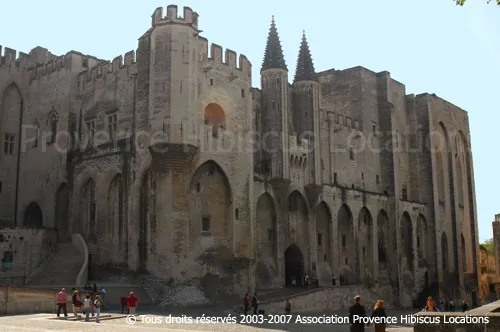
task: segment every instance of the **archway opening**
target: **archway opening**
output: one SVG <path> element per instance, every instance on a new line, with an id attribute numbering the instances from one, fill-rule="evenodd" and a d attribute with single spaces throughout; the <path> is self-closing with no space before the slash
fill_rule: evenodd
<path id="1" fill-rule="evenodd" d="M 419 214 L 417 225 L 417 248 L 419 265 L 423 265 L 427 264 L 426 259 L 427 261 L 427 254 L 429 251 L 428 245 L 429 247 L 427 232 L 427 224 L 424 216 L 420 215 Z M 419 263 L 422 262 L 422 264 Z"/>
<path id="2" fill-rule="evenodd" d="M 288 197 L 287 205 L 288 207 L 288 220 L 289 234 L 292 241 L 296 243 L 303 248 L 308 248 L 310 243 L 309 218 L 308 207 L 305 199 L 303 195 L 298 191 L 293 191 Z"/>
<path id="3" fill-rule="evenodd" d="M 35 228 L 39 228 L 43 227 L 43 215 L 41 210 L 38 204 L 34 202 L 33 202 L 28 205 L 28 206 L 25 211 L 24 216 L 24 226 L 27 227 Z"/>
<path id="4" fill-rule="evenodd" d="M 378 256 L 379 271 L 387 270 L 388 266 L 388 255 L 387 251 L 389 238 L 389 221 L 387 213 L 383 209 L 378 213 L 377 220 L 377 240 L 378 244 L 377 248 Z"/>
<path id="5" fill-rule="evenodd" d="M 262 194 L 257 201 L 256 222 L 257 257 L 258 261 L 258 265 L 256 271 L 257 279 L 257 283 L 259 286 L 271 283 L 277 274 L 277 268 L 276 264 L 277 256 L 277 232 L 276 213 L 273 198 L 267 193 Z"/>
<path id="6" fill-rule="evenodd" d="M 354 241 L 353 218 L 350 208 L 344 203 L 340 208 L 337 215 L 338 225 L 338 232 L 339 254 L 341 270 L 340 274 L 347 278 L 349 283 L 352 283 L 359 275 L 356 270 L 355 258 L 356 256 L 356 250 Z"/>
<path id="7" fill-rule="evenodd" d="M 325 202 L 321 202 L 318 206 L 316 214 L 316 225 L 317 237 L 316 241 L 317 249 L 317 262 L 326 262 L 331 269 L 331 241 L 332 243 L 331 234 L 331 214 L 329 209 Z"/>
<path id="8" fill-rule="evenodd" d="M 82 231 L 86 236 L 89 243 L 97 243 L 97 228 L 96 221 L 97 217 L 96 204 L 96 190 L 95 183 L 91 178 L 83 185 L 80 203 L 80 215 L 81 221 L 78 226 L 78 231 Z"/>
<path id="9" fill-rule="evenodd" d="M 374 271 L 374 267 L 373 264 L 374 260 L 373 249 L 373 222 L 371 214 L 367 208 L 363 207 L 360 211 L 358 218 L 358 234 L 357 238 L 358 244 L 357 252 L 359 257 L 358 258 L 358 266 L 357 266 L 360 276 L 364 275 L 364 271 L 367 270 L 373 275 Z"/>
<path id="10" fill-rule="evenodd" d="M 448 245 L 447 236 L 445 232 L 442 233 L 441 242 L 441 250 L 442 258 L 441 256 L 442 265 L 442 269 L 444 273 L 449 271 L 449 262 Z"/>
<path id="11" fill-rule="evenodd" d="M 67 184 L 61 184 L 58 189 L 56 193 L 55 212 L 55 224 L 57 231 L 57 241 L 61 243 L 69 241 L 69 190 Z"/>
<path id="12" fill-rule="evenodd" d="M 304 274 L 304 261 L 302 253 L 297 245 L 291 244 L 285 251 L 285 278 L 286 286 L 302 286 L 302 277 Z"/>
<path id="13" fill-rule="evenodd" d="M 233 217 L 236 218 L 236 211 L 232 211 L 232 191 L 227 175 L 221 166 L 213 160 L 208 160 L 197 168 L 190 181 L 190 200 L 189 204 L 190 208 L 190 221 L 189 232 L 191 241 L 198 241 L 200 236 L 218 238 L 228 238 L 232 234 L 233 224 Z"/>
<path id="14" fill-rule="evenodd" d="M 404 212 L 401 219 L 401 240 L 403 251 L 403 256 L 406 260 L 404 266 L 407 270 L 413 271 L 414 267 L 414 263 L 413 240 L 413 231 L 411 219 L 408 213 Z"/>
<path id="15" fill-rule="evenodd" d="M 108 246 L 109 255 L 108 259 L 112 259 L 117 262 L 121 262 L 124 261 L 124 246 L 123 239 L 124 235 L 123 216 L 123 183 L 121 175 L 117 174 L 113 179 L 110 184 L 108 192 L 108 209 L 107 218 L 104 229 L 105 229 L 105 240 L 108 242 L 104 245 Z"/>

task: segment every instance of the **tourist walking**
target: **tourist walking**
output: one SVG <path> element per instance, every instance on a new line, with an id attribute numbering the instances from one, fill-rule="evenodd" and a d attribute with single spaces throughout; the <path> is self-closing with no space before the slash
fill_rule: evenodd
<path id="1" fill-rule="evenodd" d="M 91 311 L 91 302 L 90 295 L 86 295 L 86 297 L 83 304 L 85 316 L 85 322 L 89 322 L 89 318 Z"/>
<path id="2" fill-rule="evenodd" d="M 127 301 L 128 311 L 130 315 L 134 315 L 136 313 L 137 303 L 138 305 L 138 300 L 134 293 L 135 292 L 130 292 L 129 296 L 127 299 Z"/>
<path id="3" fill-rule="evenodd" d="M 356 318 L 366 317 L 366 311 L 363 305 L 361 305 L 361 298 L 358 294 L 354 299 L 355 300 L 355 304 L 349 308 L 349 313 L 350 331 L 353 332 L 363 332 L 364 330 L 364 323 L 359 321 L 359 319 L 356 321 L 353 320 Z"/>
<path id="4" fill-rule="evenodd" d="M 374 318 L 380 318 L 378 319 L 382 322 L 380 323 L 376 323 L 374 324 L 374 328 L 375 332 L 385 332 L 386 330 L 386 326 L 385 322 L 387 318 L 387 316 L 384 307 L 384 301 L 382 300 L 378 300 L 372 312 L 371 317 Z"/>
<path id="5" fill-rule="evenodd" d="M 287 315 L 291 314 L 291 304 L 288 298 L 286 301 L 285 312 Z"/>
<path id="6" fill-rule="evenodd" d="M 462 312 L 466 312 L 468 309 L 467 301 L 464 299 L 462 303 Z"/>
<path id="7" fill-rule="evenodd" d="M 94 308 L 96 315 L 96 323 L 100 323 L 100 315 L 101 307 L 100 296 L 98 295 L 96 295 L 94 302 Z"/>
<path id="8" fill-rule="evenodd" d="M 247 315 L 248 313 L 249 306 L 249 302 L 248 293 L 246 293 L 243 300 L 244 308 L 244 314 Z"/>
<path id="9" fill-rule="evenodd" d="M 332 276 L 332 286 L 335 286 L 336 284 L 336 278 L 334 273 Z"/>
<path id="10" fill-rule="evenodd" d="M 100 290 L 101 300 L 101 307 L 105 307 L 106 298 L 107 292 L 105 288 L 103 287 L 102 286 Z"/>
<path id="11" fill-rule="evenodd" d="M 61 308 L 63 310 L 64 316 L 67 320 L 68 315 L 67 312 L 67 296 L 65 290 L 65 288 L 62 288 L 60 292 L 58 293 L 56 298 L 57 306 L 57 317 L 60 317 Z"/>
<path id="12" fill-rule="evenodd" d="M 255 293 L 252 299 L 252 301 L 253 313 L 256 314 L 258 313 L 259 299 L 258 301 L 257 293 Z"/>
<path id="13" fill-rule="evenodd" d="M 82 305 L 82 303 L 79 297 L 79 293 L 76 289 L 73 293 L 72 298 L 72 308 L 74 316 L 77 317 Z"/>
<path id="14" fill-rule="evenodd" d="M 433 298 L 429 296 L 427 299 L 426 305 L 424 309 L 421 311 L 426 312 L 439 312 L 439 311 L 435 305 L 435 302 Z"/>

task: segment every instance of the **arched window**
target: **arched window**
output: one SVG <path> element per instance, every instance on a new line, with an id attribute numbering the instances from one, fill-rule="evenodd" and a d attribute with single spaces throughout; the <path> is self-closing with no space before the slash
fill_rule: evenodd
<path id="1" fill-rule="evenodd" d="M 55 109 L 53 107 L 49 115 L 47 126 L 49 128 L 50 132 L 50 138 L 48 142 L 50 145 L 50 143 L 54 143 L 56 140 L 57 133 L 58 129 L 58 115 Z"/>
<path id="2" fill-rule="evenodd" d="M 204 121 L 206 125 L 212 126 L 212 133 L 213 137 L 218 137 L 218 131 L 219 129 L 223 130 L 226 129 L 226 120 L 225 113 L 221 106 L 215 103 L 211 103 L 206 106 L 204 113 Z"/>

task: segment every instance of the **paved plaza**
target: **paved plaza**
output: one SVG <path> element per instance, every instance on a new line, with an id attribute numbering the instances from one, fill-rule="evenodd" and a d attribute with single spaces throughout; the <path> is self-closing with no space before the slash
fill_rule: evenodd
<path id="1" fill-rule="evenodd" d="M 139 316 L 132 318 L 126 315 L 117 314 L 105 315 L 98 324 L 93 321 L 86 323 L 81 320 L 73 320 L 74 318 L 66 320 L 56 318 L 54 314 L 37 314 L 33 315 L 5 316 L 0 317 L 0 331 L 5 332 L 30 331 L 44 332 L 63 331 L 83 331 L 87 332 L 98 331 L 120 332 L 125 331 L 162 331 L 177 332 L 190 331 L 194 332 L 199 331 L 236 331 L 240 332 L 253 331 L 286 331 L 290 332 L 307 331 L 315 332 L 324 331 L 349 331 L 349 327 L 345 324 L 307 324 L 295 323 L 296 316 L 293 316 L 290 323 L 286 324 L 254 324 L 250 325 L 246 324 L 216 323 L 184 323 L 180 322 L 168 323 L 166 321 L 169 316 L 151 315 L 144 317 Z M 396 332 L 411 332 L 413 329 L 409 327 L 390 327 L 387 331 Z M 178 319 L 182 319 L 182 316 L 176 315 Z M 235 314 L 233 317 L 238 318 Z M 373 329 L 365 329 L 369 331 Z"/>

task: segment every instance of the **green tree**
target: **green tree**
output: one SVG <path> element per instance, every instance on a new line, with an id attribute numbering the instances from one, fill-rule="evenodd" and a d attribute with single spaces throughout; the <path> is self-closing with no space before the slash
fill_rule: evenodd
<path id="1" fill-rule="evenodd" d="M 486 251 L 488 254 L 489 255 L 494 255 L 494 245 L 493 238 L 485 240 L 483 243 L 480 244 L 480 248 L 486 250 Z"/>
<path id="2" fill-rule="evenodd" d="M 455 0 L 457 5 L 462 6 L 464 5 L 467 0 Z M 498 6 L 499 4 L 500 6 L 500 0 L 495 0 Z M 493 0 L 487 0 L 487 3 L 489 3 Z"/>

